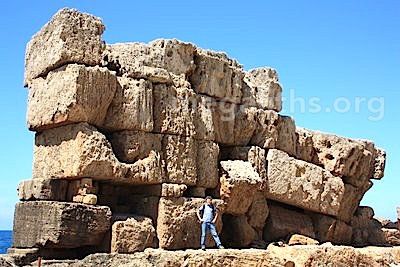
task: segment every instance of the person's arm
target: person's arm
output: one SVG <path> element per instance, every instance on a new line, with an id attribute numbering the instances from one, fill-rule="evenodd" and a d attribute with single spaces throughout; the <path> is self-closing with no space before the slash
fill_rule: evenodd
<path id="1" fill-rule="evenodd" d="M 215 215 L 215 216 L 212 222 L 214 224 L 215 224 L 219 214 L 218 210 L 216 208 Z"/>
<path id="2" fill-rule="evenodd" d="M 201 208 L 199 209 L 198 209 L 196 214 L 197 214 L 198 219 L 202 222 L 203 222 L 203 220 L 200 215 Z"/>

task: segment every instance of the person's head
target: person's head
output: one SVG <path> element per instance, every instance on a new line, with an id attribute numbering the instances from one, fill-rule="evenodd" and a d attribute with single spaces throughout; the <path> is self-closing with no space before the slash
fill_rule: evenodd
<path id="1" fill-rule="evenodd" d="M 208 196 L 204 199 L 206 199 L 207 204 L 211 204 L 212 202 L 212 197 L 210 196 Z"/>

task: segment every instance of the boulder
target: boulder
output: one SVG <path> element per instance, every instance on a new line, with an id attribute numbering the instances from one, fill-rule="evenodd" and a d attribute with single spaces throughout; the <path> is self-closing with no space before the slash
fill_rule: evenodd
<path id="1" fill-rule="evenodd" d="M 18 190 L 18 196 L 20 200 L 44 200 L 65 201 L 67 197 L 68 180 L 56 179 L 42 179 L 38 178 L 36 179 L 26 180 L 21 182 L 18 187 L 17 192 Z"/>
<path id="2" fill-rule="evenodd" d="M 241 102 L 242 94 L 242 85 L 244 76 L 244 72 L 241 66 L 234 60 L 228 58 L 226 54 L 198 49 L 194 59 L 196 67 L 193 73 L 189 76 L 189 80 L 196 93 L 204 94 L 224 101 L 237 104 Z"/>
<path id="3" fill-rule="evenodd" d="M 36 247 L 55 248 L 73 248 L 99 245 L 102 241 L 105 234 L 111 226 L 111 212 L 109 208 L 104 206 L 92 206 L 81 204 L 64 202 L 44 201 L 28 201 L 17 203 L 14 218 L 13 241 L 13 247 L 18 248 Z"/>
<path id="4" fill-rule="evenodd" d="M 98 200 L 96 195 L 94 194 L 87 194 L 83 196 L 82 202 L 83 204 L 92 205 L 96 205 Z"/>
<path id="5" fill-rule="evenodd" d="M 267 149 L 276 148 L 284 151 L 291 155 L 296 155 L 296 137 L 294 120 L 290 117 L 280 115 L 274 111 L 270 110 L 264 110 L 251 107 L 240 106 L 236 114 L 235 129 L 235 145 L 243 146 L 252 145 Z"/>
<path id="6" fill-rule="evenodd" d="M 398 229 L 394 229 L 382 228 L 383 234 L 385 238 L 386 242 L 386 244 L 393 246 L 399 246 L 400 244 L 400 232 Z"/>
<path id="7" fill-rule="evenodd" d="M 153 150 L 154 153 L 158 153 L 162 151 L 161 146 L 161 142 L 163 135 L 161 134 L 150 133 L 141 131 L 128 130 L 124 131 L 115 132 L 111 133 L 110 138 L 110 142 L 112 146 L 114 152 L 117 158 L 122 162 L 129 163 L 133 163 L 140 159 L 144 159 L 150 155 Z"/>
<path id="8" fill-rule="evenodd" d="M 243 103 L 249 106 L 253 106 L 259 108 L 269 110 L 274 110 L 279 113 L 282 109 L 282 88 L 278 81 L 278 76 L 276 70 L 266 67 L 253 69 L 247 72 L 244 78 L 243 93 Z"/>
<path id="9" fill-rule="evenodd" d="M 139 160 L 132 164 L 120 163 L 113 153 L 112 148 L 106 137 L 95 128 L 85 123 L 79 124 L 73 124 L 47 130 L 41 133 L 37 133 L 35 137 L 34 159 L 33 166 L 33 177 L 36 178 L 44 177 L 62 179 L 75 179 L 83 177 L 89 177 L 102 180 L 107 179 L 113 179 L 123 183 L 140 184 L 156 184 L 162 182 L 163 172 L 162 164 L 160 155 L 156 153 L 152 153 L 145 159 Z"/>
<path id="10" fill-rule="evenodd" d="M 353 218 L 352 217 L 351 225 L 353 229 L 352 240 L 352 244 L 355 246 L 368 246 L 373 245 L 377 246 L 386 244 L 385 234 L 383 232 L 381 223 L 377 220 L 373 218 L 374 212 L 372 208 L 364 206 L 360 206 L 356 211 Z"/>
<path id="11" fill-rule="evenodd" d="M 267 167 L 266 154 L 265 150 L 257 146 L 248 146 L 244 147 L 237 146 L 233 147 L 224 147 L 221 152 L 221 160 L 237 160 L 248 161 L 263 180 L 266 181 L 267 179 Z"/>
<path id="12" fill-rule="evenodd" d="M 250 163 L 238 160 L 233 161 L 220 161 L 221 168 L 220 187 L 220 196 L 226 205 L 225 209 L 225 213 L 237 216 L 245 214 L 249 209 L 253 201 L 254 195 L 261 190 L 263 185 L 262 180 L 258 174 L 252 167 Z"/>
<path id="13" fill-rule="evenodd" d="M 114 222 L 112 226 L 111 241 L 111 253 L 132 253 L 142 251 L 146 248 L 156 246 L 156 232 L 151 219 L 146 217 L 138 216 L 133 216 L 124 221 L 120 221 Z"/>
<path id="14" fill-rule="evenodd" d="M 345 188 L 344 194 L 343 195 L 342 204 L 337 215 L 337 218 L 347 223 L 350 223 L 353 216 L 359 206 L 362 199 L 365 194 L 372 186 L 372 182 L 368 181 L 367 183 L 359 187 L 355 187 L 349 184 L 344 184 Z"/>
<path id="15" fill-rule="evenodd" d="M 290 157 L 287 153 L 274 149 L 270 149 L 267 156 L 268 166 L 267 174 L 268 178 L 266 193 L 267 198 L 308 210 L 325 214 L 336 216 L 339 212 L 341 205 L 347 205 L 347 203 L 343 203 L 344 185 L 341 178 L 333 176 L 331 173 L 315 165 Z"/>
<path id="16" fill-rule="evenodd" d="M 153 100 L 154 128 L 154 132 L 167 134 L 187 136 L 193 136 L 195 133 L 195 123 L 194 121 L 196 108 L 193 104 L 196 100 L 195 93 L 186 86 L 180 86 L 160 84 L 155 84 L 153 90 Z"/>
<path id="17" fill-rule="evenodd" d="M 29 85 L 32 80 L 36 78 L 46 76 L 48 72 L 67 64 L 72 63 L 76 63 L 93 66 L 99 64 L 101 60 L 101 55 L 104 49 L 104 44 L 100 37 L 106 28 L 100 19 L 91 15 L 80 12 L 74 9 L 64 8 L 57 12 L 48 23 L 43 26 L 41 30 L 34 35 L 27 45 L 25 57 L 25 74 L 24 81 L 25 85 Z"/>
<path id="18" fill-rule="evenodd" d="M 149 132 L 153 130 L 153 91 L 152 83 L 143 79 L 134 79 L 127 77 L 118 77 L 118 85 L 116 88 L 115 95 L 107 111 L 107 112 L 103 127 L 109 130 L 115 131 L 128 130 L 140 130 Z"/>
<path id="19" fill-rule="evenodd" d="M 246 215 L 248 222 L 248 223 L 257 233 L 261 240 L 262 238 L 262 232 L 269 214 L 269 210 L 267 201 L 265 198 L 264 194 L 262 192 L 258 192 L 253 196 L 253 201 L 250 206 L 248 211 L 247 211 Z"/>
<path id="20" fill-rule="evenodd" d="M 310 215 L 313 221 L 316 237 L 320 242 L 330 242 L 334 244 L 351 244 L 352 238 L 352 227 L 344 222 L 332 217 L 320 214 L 315 213 Z"/>
<path id="21" fill-rule="evenodd" d="M 196 186 L 204 188 L 213 188 L 217 187 L 219 181 L 218 164 L 219 153 L 220 151 L 219 146 L 217 143 L 210 141 L 197 141 L 197 167 L 196 165 L 197 171 L 197 181 Z"/>
<path id="22" fill-rule="evenodd" d="M 251 226 L 248 222 L 246 215 L 235 216 L 231 215 L 224 215 L 223 222 L 224 228 L 221 234 L 222 243 L 228 247 L 239 248 L 244 248 L 249 247 L 251 243 L 259 238 L 257 232 Z"/>
<path id="23" fill-rule="evenodd" d="M 314 239 L 315 235 L 314 228 L 310 217 L 299 210 L 291 209 L 269 202 L 269 214 L 263 234 L 264 240 L 269 241 L 274 241 L 285 240 L 289 237 L 294 234 L 298 234 L 309 237 Z"/>
<path id="24" fill-rule="evenodd" d="M 297 158 L 305 160 L 321 166 L 336 176 L 343 177 L 345 182 L 357 187 L 364 185 L 370 178 L 378 178 L 382 176 L 385 163 L 385 152 L 379 149 L 377 150 L 371 142 L 359 140 L 355 140 L 336 136 L 336 135 L 312 131 L 305 129 L 297 129 L 298 135 L 302 137 L 298 139 L 297 150 Z"/>
<path id="25" fill-rule="evenodd" d="M 125 75 L 134 78 L 145 78 L 157 83 L 170 82 L 172 78 L 170 73 L 177 75 L 187 75 L 193 71 L 195 67 L 194 63 L 194 59 L 195 46 L 175 39 L 158 39 L 148 44 L 140 43 L 130 43 L 107 45 L 103 55 L 103 60 L 102 64 L 110 69 L 115 70 L 120 75 Z"/>
<path id="26" fill-rule="evenodd" d="M 165 181 L 169 183 L 180 183 L 188 185 L 196 185 L 197 181 L 197 144 L 196 140 L 191 137 L 180 136 L 174 135 L 164 135 L 162 142 L 162 156 L 165 161 L 166 169 L 166 176 Z"/>
<path id="27" fill-rule="evenodd" d="M 320 243 L 316 240 L 302 235 L 297 234 L 293 234 L 289 239 L 288 244 L 289 246 L 298 245 L 317 245 Z"/>
<path id="28" fill-rule="evenodd" d="M 196 248 L 200 248 L 201 225 L 196 214 L 198 210 L 205 202 L 203 198 L 166 198 L 162 197 L 159 204 L 157 224 L 157 234 L 159 241 L 159 247 L 163 249 L 175 249 Z M 219 232 L 222 228 L 222 219 L 221 221 L 223 210 L 221 200 L 213 200 L 213 204 L 217 207 L 219 214 L 216 225 Z M 209 234 L 206 244 L 208 247 L 214 244 Z"/>
<path id="29" fill-rule="evenodd" d="M 182 197 L 184 193 L 187 189 L 187 186 L 184 184 L 173 184 L 163 183 L 161 186 L 161 196 L 164 197 Z"/>
<path id="30" fill-rule="evenodd" d="M 67 124 L 82 122 L 86 122 L 98 126 L 102 126 L 106 117 L 107 111 L 116 91 L 117 85 L 117 80 L 116 76 L 105 68 L 95 67 L 87 67 L 83 65 L 74 64 L 70 64 L 48 73 L 46 77 L 39 77 L 30 81 L 30 87 L 28 100 L 27 117 L 27 123 L 30 130 L 41 131 L 45 129 L 52 128 Z"/>

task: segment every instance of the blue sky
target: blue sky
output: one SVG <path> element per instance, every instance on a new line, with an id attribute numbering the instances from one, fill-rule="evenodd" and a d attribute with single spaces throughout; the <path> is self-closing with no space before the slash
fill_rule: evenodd
<path id="1" fill-rule="evenodd" d="M 22 87 L 25 45 L 33 34 L 60 8 L 68 6 L 102 17 L 107 29 L 103 38 L 109 43 L 132 41 L 148 41 L 158 38 L 176 38 L 194 43 L 204 48 L 224 51 L 241 62 L 245 69 L 261 66 L 272 66 L 278 70 L 284 89 L 284 99 L 303 99 L 292 102 L 284 101 L 284 113 L 294 116 L 297 125 L 318 130 L 332 132 L 348 137 L 370 139 L 389 152 L 385 178 L 374 185 L 364 198 L 363 204 L 373 206 L 377 217 L 395 218 L 395 207 L 400 204 L 399 194 L 400 184 L 398 179 L 400 158 L 399 139 L 398 135 L 400 111 L 399 105 L 400 93 L 400 1 L 394 1 L 244 1 L 106 1 L 1 1 L 0 32 L 1 77 L 0 90 L 0 140 L 2 150 L 0 154 L 0 229 L 11 229 L 14 204 L 16 200 L 16 186 L 20 180 L 31 178 L 33 135 L 26 129 L 25 118 L 27 90 Z M 321 112 L 315 112 L 308 103 L 317 97 L 321 107 Z M 364 99 L 356 109 L 356 99 Z M 300 107 L 305 100 L 305 111 Z"/>

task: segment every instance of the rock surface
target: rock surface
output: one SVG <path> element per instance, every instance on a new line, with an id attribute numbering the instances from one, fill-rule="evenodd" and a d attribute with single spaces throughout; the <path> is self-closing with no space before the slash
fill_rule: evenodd
<path id="1" fill-rule="evenodd" d="M 99 245 L 102 241 L 111 224 L 111 212 L 108 207 L 100 206 L 96 207 L 87 205 L 62 202 L 46 201 L 29 201 L 27 202 L 19 202 L 16 206 L 14 218 L 13 241 L 13 247 L 20 248 L 38 247 L 53 248 L 75 248 L 79 247 Z"/>
<path id="2" fill-rule="evenodd" d="M 330 215 L 337 215 L 340 209 L 344 192 L 344 185 L 341 179 L 332 175 L 331 173 L 317 166 L 291 157 L 287 154 L 278 150 L 270 149 L 267 156 L 268 166 L 268 182 L 266 190 L 266 194 L 267 198 L 312 211 Z M 347 203 L 343 203 L 345 206 Z"/>
<path id="3" fill-rule="evenodd" d="M 142 251 L 146 248 L 156 246 L 156 232 L 151 219 L 146 217 L 138 216 L 133 216 L 124 221 L 120 221 L 114 222 L 112 226 L 111 243 L 111 252 L 120 253 L 132 253 Z"/>
<path id="4" fill-rule="evenodd" d="M 105 47 L 100 35 L 105 31 L 105 27 L 100 19 L 91 15 L 83 13 L 73 9 L 64 8 L 57 12 L 47 24 L 37 33 L 33 37 L 27 45 L 25 59 L 25 85 L 29 85 L 32 80 L 41 76 L 45 76 L 50 71 L 67 64 L 72 63 L 77 63 L 85 65 L 99 65 L 102 53 Z"/>

